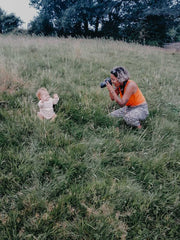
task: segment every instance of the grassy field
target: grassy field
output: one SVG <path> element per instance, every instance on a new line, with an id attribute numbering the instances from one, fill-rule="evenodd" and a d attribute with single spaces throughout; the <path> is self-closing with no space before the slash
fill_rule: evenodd
<path id="1" fill-rule="evenodd" d="M 0 240 L 7 240 L 131 240 L 179 240 L 180 212 L 179 196 L 180 132 L 179 120 L 180 114 L 180 54 L 173 51 L 110 40 L 103 40 L 16 37 L 12 36 L 1 37 L 0 42 L 0 157 Z M 143 125 L 143 129 L 139 131 L 128 126 L 121 120 L 112 119 L 108 117 L 108 113 L 119 106 L 110 100 L 107 89 L 101 89 L 99 86 L 103 79 L 109 76 L 109 72 L 113 67 L 119 65 L 123 66 L 129 70 L 132 80 L 136 81 L 145 96 L 149 106 L 150 115 Z M 55 122 L 41 121 L 36 117 L 38 109 L 38 100 L 35 94 L 38 88 L 43 86 L 47 88 L 51 94 L 56 93 L 61 97 L 55 108 L 57 115 Z"/>

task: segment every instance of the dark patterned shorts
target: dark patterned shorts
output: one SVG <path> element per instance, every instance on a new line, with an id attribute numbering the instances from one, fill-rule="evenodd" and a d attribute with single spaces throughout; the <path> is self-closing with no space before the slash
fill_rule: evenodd
<path id="1" fill-rule="evenodd" d="M 119 118 L 123 118 L 128 125 L 135 126 L 139 126 L 141 121 L 145 120 L 149 114 L 148 107 L 147 103 L 143 104 L 142 104 L 135 107 L 129 107 L 125 106 L 110 113 L 110 116 Z"/>

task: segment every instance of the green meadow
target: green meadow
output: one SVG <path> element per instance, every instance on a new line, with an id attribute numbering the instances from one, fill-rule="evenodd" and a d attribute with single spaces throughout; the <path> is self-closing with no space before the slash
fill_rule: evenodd
<path id="1" fill-rule="evenodd" d="M 0 169 L 0 240 L 178 240 L 180 232 L 180 206 L 179 202 L 180 182 L 179 172 L 180 158 L 180 53 L 160 48 L 144 46 L 133 43 L 101 39 L 86 39 L 1 36 L 0 41 Z M 110 70 L 116 66 L 124 66 L 130 73 L 131 79 L 137 83 L 147 100 L 150 114 L 146 121 L 142 124 L 143 128 L 139 131 L 128 126 L 120 119 L 112 119 L 107 114 L 119 106 L 111 101 L 106 88 L 101 89 L 100 84 L 109 74 Z M 46 87 L 51 95 L 57 93 L 60 97 L 58 104 L 54 106 L 57 117 L 54 122 L 46 121 L 41 121 L 37 118 L 38 104 L 36 92 L 39 87 Z"/>

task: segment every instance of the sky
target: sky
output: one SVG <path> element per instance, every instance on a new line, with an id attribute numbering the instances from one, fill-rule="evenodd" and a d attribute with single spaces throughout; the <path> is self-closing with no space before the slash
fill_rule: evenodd
<path id="1" fill-rule="evenodd" d="M 29 6 L 29 0 L 0 0 L 0 8 L 6 12 L 6 14 L 14 13 L 16 17 L 20 17 L 20 18 L 24 23 L 21 27 L 25 29 L 27 29 L 27 25 L 37 14 L 37 12 L 35 8 Z"/>

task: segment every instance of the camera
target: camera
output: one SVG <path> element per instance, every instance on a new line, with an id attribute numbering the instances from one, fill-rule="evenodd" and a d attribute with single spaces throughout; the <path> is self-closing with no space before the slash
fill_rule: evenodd
<path id="1" fill-rule="evenodd" d="M 105 81 L 100 83 L 100 87 L 102 88 L 106 87 L 106 83 L 108 82 L 112 85 L 111 79 L 112 78 L 108 77 L 104 80 Z"/>

